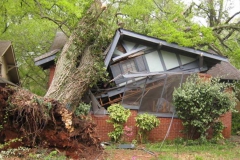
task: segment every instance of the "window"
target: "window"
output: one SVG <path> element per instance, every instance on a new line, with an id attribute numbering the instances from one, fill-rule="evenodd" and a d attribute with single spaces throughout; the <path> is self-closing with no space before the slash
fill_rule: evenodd
<path id="1" fill-rule="evenodd" d="M 123 61 L 122 61 L 116 64 L 110 66 L 112 72 L 113 78 L 117 79 L 115 81 L 116 84 L 119 84 L 126 81 L 127 80 L 120 76 L 126 74 L 130 72 L 143 72 L 147 71 L 146 62 L 145 64 L 143 56 L 139 56 Z"/>
<path id="2" fill-rule="evenodd" d="M 159 56 L 159 54 L 157 50 L 155 50 L 149 53 L 145 54 L 145 56 L 150 73 L 151 72 L 155 72 L 164 71 L 164 69 L 163 65 Z"/>

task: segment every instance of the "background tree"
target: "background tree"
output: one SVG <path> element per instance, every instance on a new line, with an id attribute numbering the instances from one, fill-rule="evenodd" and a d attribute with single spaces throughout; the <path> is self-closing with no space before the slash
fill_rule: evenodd
<path id="1" fill-rule="evenodd" d="M 215 38 L 215 40 L 208 44 L 206 44 L 209 48 L 221 55 L 228 56 L 231 62 L 238 68 L 240 67 L 239 60 L 240 43 L 239 42 L 240 21 L 239 17 L 240 13 L 240 9 L 235 13 L 230 14 L 229 10 L 230 12 L 234 6 L 234 1 L 232 0 L 201 0 L 199 4 L 193 3 L 192 2 L 193 10 L 193 14 L 199 17 L 204 17 L 208 28 L 209 27 L 212 31 L 212 33 Z"/>
<path id="2" fill-rule="evenodd" d="M 22 25 L 10 25 L 6 32 L 1 35 L 1 40 L 11 40 L 13 44 L 18 66 L 19 68 L 19 72 L 21 79 L 21 85 L 26 88 L 39 95 L 43 95 L 46 93 L 47 89 L 48 72 L 43 70 L 35 65 L 33 59 L 38 56 L 45 52 L 47 52 L 50 47 L 52 40 L 54 37 L 54 32 L 56 32 L 56 26 L 52 25 L 49 21 L 45 21 L 37 19 L 33 19 L 23 18 L 21 24 Z M 42 26 L 40 28 L 39 25 L 41 22 Z"/>

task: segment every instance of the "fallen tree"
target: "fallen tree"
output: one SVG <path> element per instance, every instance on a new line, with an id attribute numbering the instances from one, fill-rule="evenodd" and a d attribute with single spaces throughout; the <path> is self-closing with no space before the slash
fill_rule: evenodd
<path id="1" fill-rule="evenodd" d="M 109 26 L 105 24 L 103 17 L 107 15 L 104 13 L 105 7 L 102 7 L 100 2 L 96 0 L 90 7 L 85 15 L 80 21 L 78 25 L 70 37 L 68 41 L 64 47 L 57 61 L 55 73 L 51 84 L 45 96 L 46 97 L 50 97 L 61 101 L 69 105 L 73 108 L 77 107 L 81 101 L 81 99 L 90 86 L 92 86 L 97 83 L 101 79 L 105 79 L 106 75 L 106 69 L 103 62 L 103 58 L 102 54 L 105 50 L 111 37 L 108 35 L 109 31 Z"/>
<path id="2" fill-rule="evenodd" d="M 96 135 L 96 125 L 90 120 L 81 118 L 73 112 L 81 101 L 82 97 L 89 87 L 94 84 L 100 79 L 104 79 L 105 69 L 102 60 L 102 54 L 108 44 L 108 39 L 112 37 L 107 34 L 103 34 L 107 29 L 101 17 L 106 7 L 101 7 L 101 2 L 97 0 L 92 2 L 76 28 L 73 32 L 58 59 L 54 78 L 45 98 L 37 96 L 26 90 L 12 87 L 0 88 L 0 125 L 0 149 L 15 148 L 19 146 L 33 147 L 36 146 L 47 148 L 56 148 L 60 151 L 66 152 L 66 155 L 76 159 L 82 158 L 93 159 L 102 152 L 102 148 L 100 144 L 100 140 Z M 66 107 L 70 105 L 70 109 Z"/>

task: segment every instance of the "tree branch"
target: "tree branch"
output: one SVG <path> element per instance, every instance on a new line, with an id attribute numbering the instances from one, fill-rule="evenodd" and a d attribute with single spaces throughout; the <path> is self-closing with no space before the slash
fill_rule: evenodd
<path id="1" fill-rule="evenodd" d="M 219 54 L 218 55 L 224 56 L 224 55 L 214 44 L 210 44 L 208 45 L 210 49 L 211 49 L 215 52 Z"/>
<path id="2" fill-rule="evenodd" d="M 39 9 L 40 13 L 39 15 L 42 19 L 46 19 L 51 21 L 57 25 L 62 32 L 66 35 L 67 35 L 65 31 L 64 31 L 62 27 L 63 27 L 63 25 L 67 27 L 68 30 L 71 30 L 71 28 L 66 24 L 67 20 L 61 21 L 62 20 L 57 20 L 49 17 L 45 15 L 44 14 L 41 4 L 38 0 L 34 0 Z M 55 4 L 52 6 L 53 7 Z"/>
<path id="3" fill-rule="evenodd" d="M 217 24 L 220 24 L 221 22 L 222 17 L 223 13 L 223 1 L 220 1 L 220 8 L 218 12 Z"/>
<path id="4" fill-rule="evenodd" d="M 232 49 L 226 45 L 222 39 L 218 34 L 214 32 L 214 34 L 218 39 L 223 46 L 228 49 L 232 52 Z"/>
<path id="5" fill-rule="evenodd" d="M 221 25 L 212 27 L 213 29 L 213 31 L 215 31 L 223 29 L 234 29 L 239 30 L 240 29 L 240 25 L 239 27 L 238 24 L 224 24 L 226 25 Z"/>
<path id="6" fill-rule="evenodd" d="M 228 33 L 222 40 L 224 41 L 230 37 L 235 31 L 236 30 L 230 30 L 232 31 Z"/>
<path id="7" fill-rule="evenodd" d="M 7 22 L 7 11 L 5 7 L 4 10 L 5 8 L 4 13 L 4 19 L 5 23 L 4 28 L 2 32 L 2 34 L 6 32 L 9 26 Z"/>
<path id="8" fill-rule="evenodd" d="M 153 0 L 154 3 L 161 12 L 168 14 L 170 14 L 170 12 L 167 12 L 162 9 L 157 3 L 155 0 Z"/>
<path id="9" fill-rule="evenodd" d="M 196 5 L 193 1 L 190 6 L 184 11 L 183 15 L 186 17 L 187 17 L 192 13 L 192 9 L 194 5 Z"/>
<path id="10" fill-rule="evenodd" d="M 240 11 L 236 13 L 228 19 L 225 23 L 226 24 L 230 23 L 228 22 L 230 21 L 236 16 L 239 14 L 240 14 Z"/>

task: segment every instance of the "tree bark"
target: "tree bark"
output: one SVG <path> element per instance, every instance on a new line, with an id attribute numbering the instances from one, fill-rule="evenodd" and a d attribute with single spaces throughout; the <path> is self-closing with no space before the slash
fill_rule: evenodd
<path id="1" fill-rule="evenodd" d="M 97 30 L 99 29 L 98 19 L 103 11 L 100 7 L 99 1 L 95 1 L 87 12 L 85 17 L 82 18 L 79 24 L 74 32 L 70 37 L 68 41 L 64 47 L 57 62 L 56 67 L 55 73 L 51 84 L 45 96 L 59 100 L 66 104 L 69 104 L 74 107 L 78 105 L 83 95 L 86 91 L 91 83 L 93 83 L 93 78 L 98 72 L 95 67 L 95 65 L 101 55 L 100 51 L 96 49 L 99 41 L 98 40 L 101 30 Z M 97 54 L 92 52 L 98 52 Z"/>

